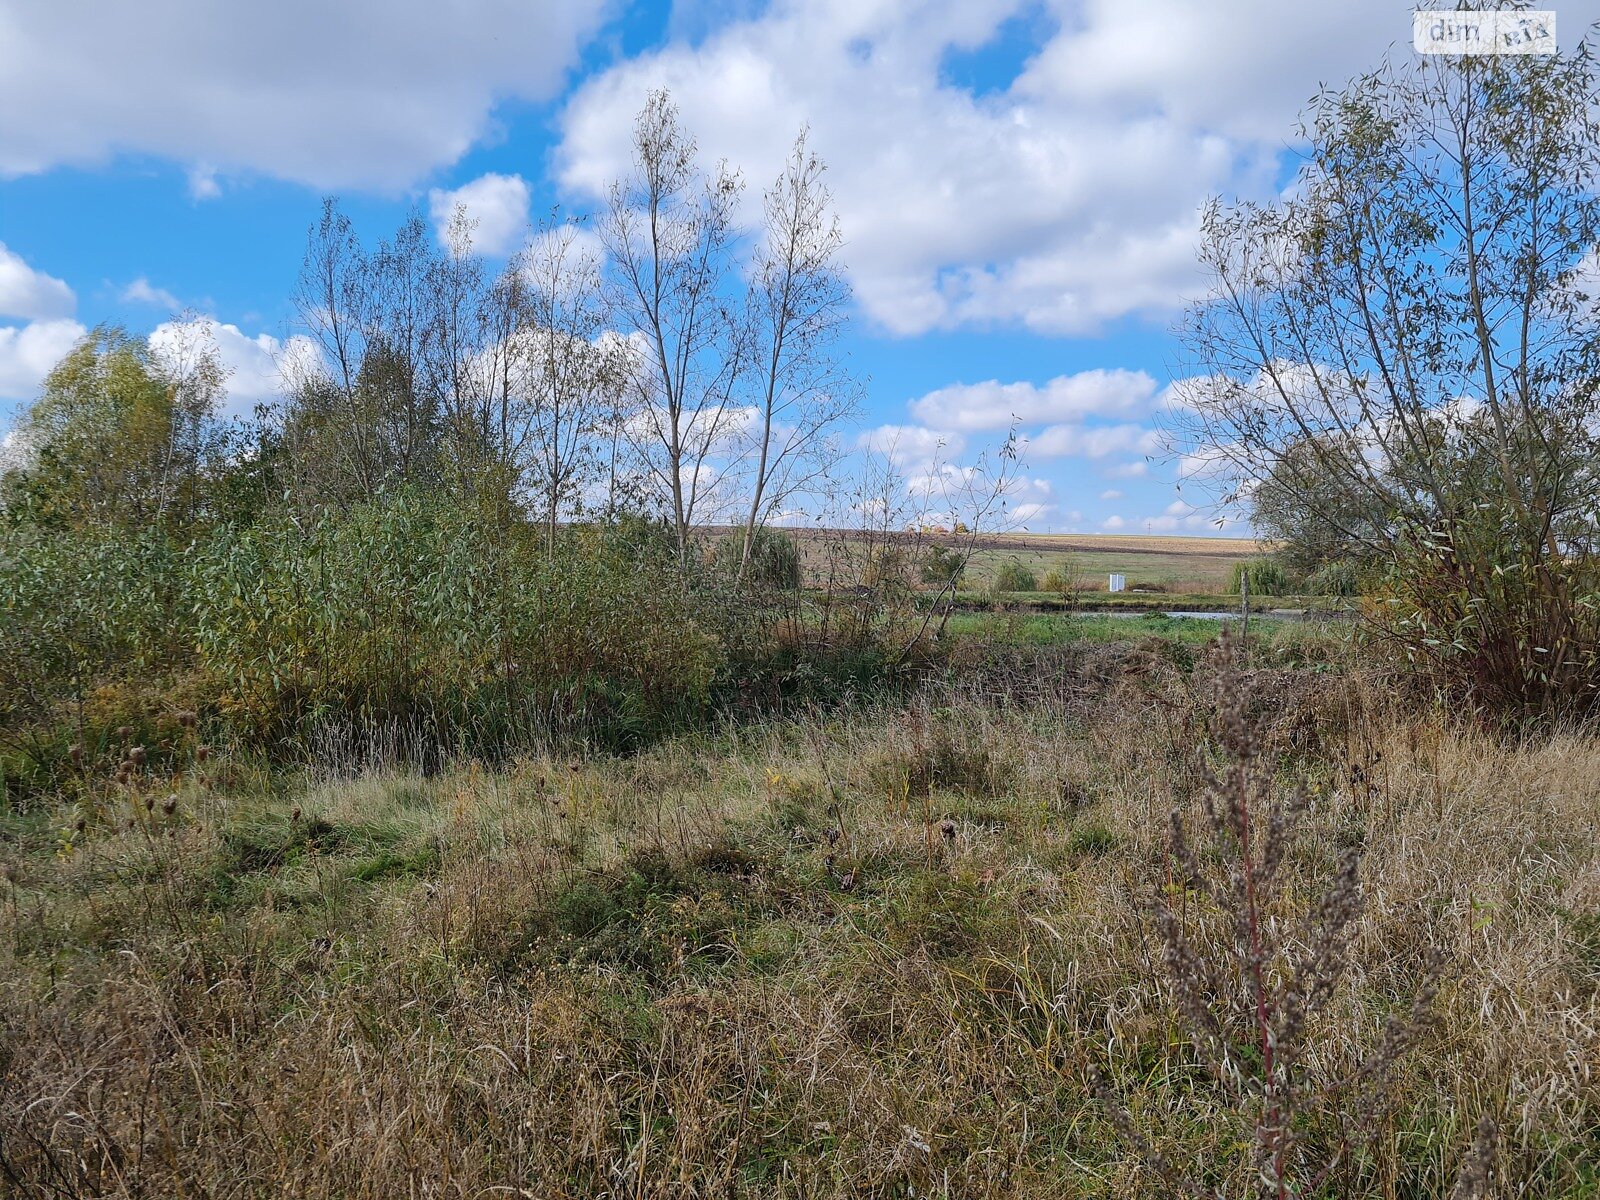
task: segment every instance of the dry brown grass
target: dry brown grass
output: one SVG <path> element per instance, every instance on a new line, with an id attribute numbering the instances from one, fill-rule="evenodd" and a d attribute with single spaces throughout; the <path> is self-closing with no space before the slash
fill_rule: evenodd
<path id="1" fill-rule="evenodd" d="M 631 760 L 530 761 L 498 774 L 467 767 L 434 779 L 393 777 L 224 796 L 187 789 L 170 817 L 91 830 L 69 857 L 52 856 L 48 830 L 15 826 L 0 925 L 0 1176 L 18 1196 L 1150 1196 L 1159 1187 L 1092 1093 L 1102 1071 L 1160 1152 L 1234 1196 L 1248 1190 L 1247 1129 L 1178 1029 L 1143 897 L 1162 877 L 1168 811 L 1192 811 L 1209 741 L 1195 682 L 1158 655 L 1115 648 L 1041 680 L 995 679 L 896 710 L 866 710 L 665 745 Z M 1359 676 L 1288 676 L 1264 670 L 1253 681 L 1284 771 L 1311 787 L 1308 834 L 1286 865 L 1289 902 L 1311 903 L 1342 847 L 1361 847 L 1365 895 L 1345 978 L 1308 1039 L 1310 1085 L 1348 1071 L 1416 992 L 1425 963 L 1441 962 L 1441 987 L 1417 1046 L 1395 1070 L 1388 1115 L 1334 1172 L 1328 1196 L 1444 1196 L 1484 1114 L 1501 1128 L 1495 1195 L 1593 1195 L 1600 1110 L 1600 742 L 1577 736 L 1509 746 L 1379 702 Z M 1313 1155 L 1344 1132 L 1311 1123 L 1300 1135 Z"/>

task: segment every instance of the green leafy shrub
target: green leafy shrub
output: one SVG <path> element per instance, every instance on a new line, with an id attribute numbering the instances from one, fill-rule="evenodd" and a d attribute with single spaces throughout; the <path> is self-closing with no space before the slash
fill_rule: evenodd
<path id="1" fill-rule="evenodd" d="M 181 556 L 160 532 L 86 528 L 72 531 L 24 525 L 9 532 L 0 560 L 0 746 L 8 750 L 8 778 L 39 775 L 41 785 L 64 763 L 69 745 L 80 744 L 89 755 L 112 737 L 111 729 L 130 721 L 129 692 L 140 692 L 190 660 L 187 613 L 178 585 Z"/>
<path id="2" fill-rule="evenodd" d="M 995 573 L 992 583 L 992 589 L 997 592 L 1028 592 L 1038 590 L 1037 575 L 1014 559 L 1001 564 Z"/>
<path id="3" fill-rule="evenodd" d="M 1542 547 L 1508 545 L 1488 519 L 1461 522 L 1454 535 L 1437 534 L 1401 547 L 1373 611 L 1416 673 L 1459 711 L 1476 712 L 1494 723 L 1591 720 L 1600 706 L 1600 562 L 1586 555 L 1552 568 Z"/>
<path id="4" fill-rule="evenodd" d="M 1043 582 L 1044 590 L 1058 595 L 1065 599 L 1071 599 L 1084 590 L 1086 582 L 1081 563 L 1074 555 L 1068 555 L 1046 573 Z"/>
<path id="5" fill-rule="evenodd" d="M 938 544 L 929 546 L 923 553 L 920 569 L 921 580 L 925 585 L 942 588 L 946 587 L 959 588 L 965 565 L 965 558 L 957 549 Z"/>
<path id="6" fill-rule="evenodd" d="M 1349 561 L 1339 560 L 1326 563 L 1309 576 L 1304 585 L 1307 593 L 1312 595 L 1349 597 L 1358 594 L 1360 586 L 1358 567 Z"/>
<path id="7" fill-rule="evenodd" d="M 212 538 L 194 549 L 190 572 L 200 666 L 216 684 L 218 710 L 249 739 L 268 743 L 329 720 L 454 736 L 474 750 L 563 731 L 627 742 L 674 715 L 705 705 L 723 660 L 721 643 L 674 566 L 622 531 L 593 527 L 568 530 L 551 555 L 529 527 L 492 528 L 432 499 L 403 493 L 370 502 L 341 517 L 327 513 L 304 525 L 284 516 Z"/>

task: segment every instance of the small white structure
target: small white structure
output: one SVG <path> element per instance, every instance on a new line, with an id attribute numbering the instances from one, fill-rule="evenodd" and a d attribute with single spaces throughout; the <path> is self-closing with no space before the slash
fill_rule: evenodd
<path id="1" fill-rule="evenodd" d="M 1126 586 L 1126 579 L 1124 574 L 1110 574 L 1108 582 L 1108 592 L 1115 593 L 1124 591 Z"/>

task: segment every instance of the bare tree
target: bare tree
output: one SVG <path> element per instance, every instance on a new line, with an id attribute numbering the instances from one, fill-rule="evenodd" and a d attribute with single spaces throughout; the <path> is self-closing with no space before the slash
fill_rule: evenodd
<path id="1" fill-rule="evenodd" d="M 550 222 L 540 229 L 517 266 L 524 283 L 526 321 L 516 340 L 518 378 L 529 402 L 525 459 L 528 486 L 546 530 L 547 545 L 553 550 L 560 518 L 577 514 L 589 489 L 600 480 L 605 452 L 617 427 L 614 416 L 625 363 L 617 341 L 607 338 L 599 258 L 586 247 L 579 227 L 571 222 Z"/>
<path id="2" fill-rule="evenodd" d="M 837 260 L 843 237 L 824 180 L 825 164 L 809 150 L 804 130 L 798 137 L 782 174 L 765 194 L 763 241 L 756 258 L 746 310 L 746 328 L 750 343 L 750 376 L 755 392 L 750 433 L 753 460 L 738 573 L 741 581 L 748 571 L 757 528 L 768 516 L 825 471 L 834 453 L 826 434 L 853 410 L 857 386 L 835 351 L 837 338 L 850 292 Z"/>
<path id="3" fill-rule="evenodd" d="M 220 359 L 211 324 L 193 312 L 187 312 L 170 327 L 169 336 L 149 347 L 154 376 L 167 399 L 168 435 L 158 457 L 156 501 L 154 519 L 158 523 L 170 518 L 182 523 L 195 518 L 202 507 L 203 477 L 216 466 L 225 439 L 215 420 L 229 374 Z"/>
<path id="4" fill-rule="evenodd" d="M 508 518 L 514 503 L 524 420 L 521 399 L 515 393 L 515 339 L 525 320 L 524 288 L 514 263 L 492 279 L 470 245 L 475 222 L 458 206 L 444 232 L 444 253 L 431 255 L 428 263 L 427 332 L 422 344 L 422 386 L 436 398 L 449 445 L 448 466 L 451 483 L 464 495 Z"/>
<path id="5" fill-rule="evenodd" d="M 425 370 L 430 340 L 439 336 L 434 303 L 437 274 L 423 221 L 413 214 L 391 240 L 367 252 L 347 218 L 330 199 L 311 234 L 295 298 L 301 325 L 320 353 L 298 364 L 299 376 L 290 380 L 284 433 L 300 489 L 320 499 L 346 503 L 400 482 L 436 479 L 443 425 L 437 383 Z"/>
<path id="6" fill-rule="evenodd" d="M 941 636 L 956 605 L 960 579 L 984 538 L 1010 531 L 1019 524 L 1009 505 L 1022 477 L 1021 443 L 1014 428 L 999 446 L 987 449 L 965 464 L 952 462 L 942 445 L 931 459 L 907 467 L 897 441 L 864 445 L 855 464 L 852 486 L 843 492 L 844 510 L 827 514 L 835 530 L 824 538 L 820 577 L 821 590 L 818 636 L 856 642 L 879 639 L 897 648 L 897 659 L 904 662 L 930 637 Z M 932 596 L 922 588 L 922 570 L 935 548 L 946 566 Z"/>
<path id="7" fill-rule="evenodd" d="M 726 296 L 740 180 L 722 165 L 708 175 L 698 167 L 696 142 L 683 127 L 667 93 L 653 92 L 635 123 L 633 175 L 614 185 L 598 228 L 611 262 L 610 311 L 633 351 L 629 382 L 638 403 L 630 434 L 639 447 L 671 516 L 681 559 L 687 559 L 694 521 L 707 497 L 717 495 L 725 469 L 718 461 L 739 418 L 730 404 L 743 364 L 742 337 Z"/>

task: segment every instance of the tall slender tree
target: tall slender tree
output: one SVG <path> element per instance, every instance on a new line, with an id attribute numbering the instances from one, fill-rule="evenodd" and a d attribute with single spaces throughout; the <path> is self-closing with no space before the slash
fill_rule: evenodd
<path id="1" fill-rule="evenodd" d="M 776 510 L 825 471 L 834 457 L 828 433 L 853 410 L 858 387 L 837 351 L 837 337 L 845 318 L 850 291 L 838 260 L 843 237 L 824 178 L 825 164 L 809 149 L 807 132 L 802 131 L 780 176 L 764 195 L 764 225 L 744 315 L 751 357 L 747 385 L 751 392 L 750 438 L 752 451 L 739 571 L 741 580 L 749 569 L 757 529 Z"/>
<path id="2" fill-rule="evenodd" d="M 744 364 L 744 340 L 727 293 L 741 180 L 722 164 L 707 174 L 697 163 L 697 147 L 665 90 L 652 93 L 635 123 L 632 174 L 613 185 L 598 229 L 610 260 L 609 309 L 633 357 L 628 379 L 637 401 L 629 435 L 639 449 L 672 522 L 680 558 L 687 561 L 692 532 L 705 507 L 720 498 L 726 468 L 719 460 L 740 420 L 732 402 Z"/>

